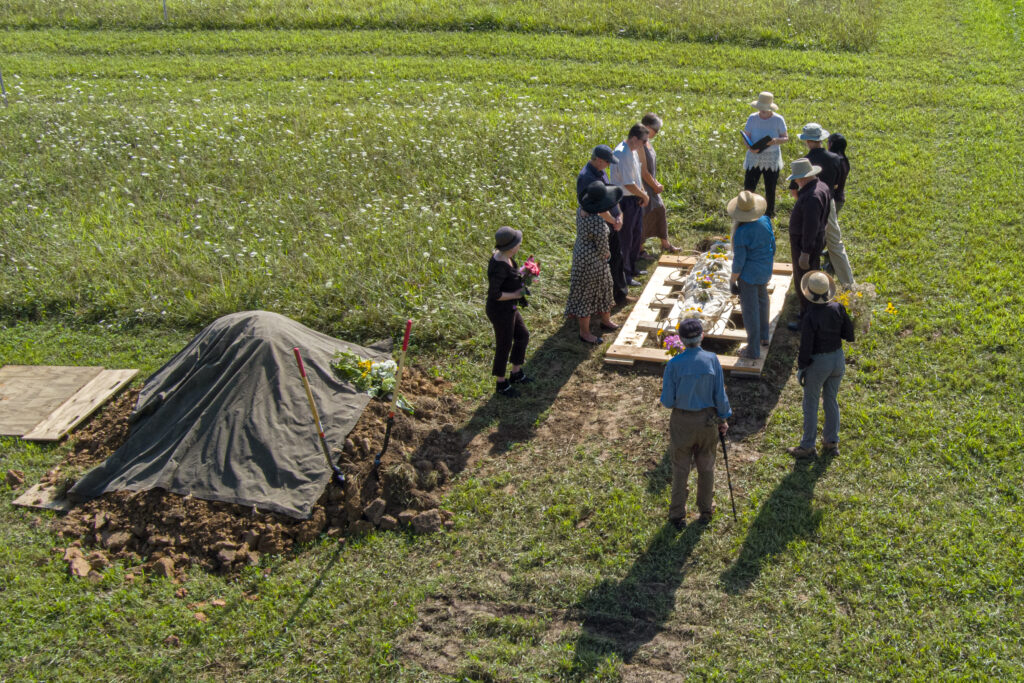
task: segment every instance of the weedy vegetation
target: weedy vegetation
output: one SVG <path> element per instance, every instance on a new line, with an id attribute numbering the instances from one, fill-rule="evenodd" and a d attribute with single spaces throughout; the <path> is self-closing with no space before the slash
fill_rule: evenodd
<path id="1" fill-rule="evenodd" d="M 68 579 L 45 514 L 0 506 L 0 675 L 16 680 L 114 679 L 607 680 L 674 674 L 703 679 L 1018 679 L 1024 676 L 1022 505 L 1024 269 L 1019 163 L 1020 85 L 1024 78 L 1019 0 L 846 0 L 769 3 L 507 3 L 173 2 L 166 26 L 158 3 L 9 1 L 0 10 L 0 64 L 10 105 L 0 109 L 0 362 L 158 368 L 206 323 L 225 313 L 256 308 L 279 311 L 325 332 L 362 342 L 399 334 L 404 318 L 417 319 L 410 360 L 452 379 L 474 410 L 468 429 L 483 446 L 446 495 L 456 528 L 428 538 L 384 532 L 339 543 L 326 539 L 228 580 L 196 571 L 181 588 L 161 579 L 126 583 L 126 566 L 113 565 L 96 584 Z M 647 110 L 666 120 L 656 142 L 673 240 L 686 245 L 729 228 L 722 207 L 741 187 L 740 127 L 761 89 L 773 91 L 793 136 L 809 120 L 847 135 L 853 169 L 841 221 L 855 273 L 879 292 L 870 333 L 848 348 L 840 457 L 797 466 L 785 455 L 801 424 L 793 339 L 780 330 L 762 381 L 729 381 L 736 417 L 730 461 L 741 516 L 679 533 L 664 524 L 668 495 L 666 413 L 657 408 L 658 372 L 610 370 L 578 347 L 561 319 L 574 235 L 574 178 L 595 143 L 616 144 Z M 516 408 L 488 399 L 491 332 L 482 308 L 491 236 L 504 223 L 525 230 L 524 250 L 545 264 L 526 315 L 534 335 L 528 362 L 541 379 Z M 68 450 L 0 439 L 0 466 L 37 478 Z M 199 622 L 189 604 L 219 597 L 227 603 Z M 782 258 L 789 199 L 779 196 Z M 795 140 L 782 149 L 787 162 L 803 152 Z M 718 509 L 729 508 L 722 472 Z"/>

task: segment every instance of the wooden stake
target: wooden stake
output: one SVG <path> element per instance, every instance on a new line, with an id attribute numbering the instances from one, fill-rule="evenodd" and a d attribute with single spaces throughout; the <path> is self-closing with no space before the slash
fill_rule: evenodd
<path id="1" fill-rule="evenodd" d="M 167 0 L 163 0 L 163 15 L 165 24 L 168 20 Z"/>

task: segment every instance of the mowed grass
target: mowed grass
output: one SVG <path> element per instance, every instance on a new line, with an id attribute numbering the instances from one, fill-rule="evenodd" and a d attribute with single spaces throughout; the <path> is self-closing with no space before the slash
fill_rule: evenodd
<path id="1" fill-rule="evenodd" d="M 748 0 L 740 7 L 727 0 L 702 0 L 698 3 L 666 0 L 645 7 L 623 2 L 594 3 L 577 0 L 496 0 L 457 4 L 440 0 L 382 0 L 373 4 L 348 0 L 265 0 L 241 2 L 234 0 L 166 0 L 167 15 L 159 1 L 97 0 L 81 5 L 51 0 L 8 0 L 0 10 L 0 25 L 15 28 L 125 29 L 132 28 L 235 29 L 239 28 L 358 29 L 397 28 L 407 30 L 492 31 L 594 35 L 711 42 L 737 42 L 750 45 L 822 46 L 856 50 L 865 49 L 874 42 L 881 19 L 880 0 L 810 0 L 777 2 Z"/>
<path id="2" fill-rule="evenodd" d="M 771 372 L 762 382 L 729 382 L 738 420 L 765 412 L 764 426 L 735 444 L 762 454 L 758 461 L 731 460 L 741 518 L 677 536 L 662 526 L 668 497 L 663 464 L 666 416 L 651 406 L 624 416 L 637 426 L 615 438 L 520 440 L 462 474 L 445 502 L 458 515 L 455 531 L 426 539 L 380 533 L 339 548 L 326 540 L 229 582 L 196 572 L 182 601 L 163 580 L 128 586 L 116 566 L 96 585 L 66 579 L 50 533 L 25 510 L 0 509 L 0 659 L 11 679 L 75 679 L 102 671 L 110 678 L 583 680 L 673 673 L 701 679 L 1020 679 L 1024 638 L 1021 589 L 1022 351 L 1021 236 L 1015 130 L 1019 130 L 1020 24 L 1011 2 L 886 2 L 875 47 L 860 53 L 522 34 L 292 31 L 11 31 L 0 35 L 0 62 L 13 104 L 0 114 L 6 149 L 0 193 L 0 357 L 4 362 L 133 365 L 151 372 L 216 315 L 249 307 L 277 309 L 321 329 L 364 341 L 396 333 L 405 316 L 417 318 L 416 357 L 456 378 L 470 397 L 486 390 L 490 331 L 480 305 L 489 238 L 502 222 L 518 226 L 546 268 L 527 318 L 535 333 L 530 360 L 542 373 L 538 396 L 518 414 L 483 403 L 476 423 L 543 423 L 566 372 L 543 372 L 567 364 L 584 386 L 614 384 L 653 407 L 659 387 L 655 373 L 609 371 L 559 339 L 573 233 L 573 179 L 593 144 L 617 142 L 643 111 L 658 111 L 667 123 L 657 143 L 674 236 L 686 244 L 727 227 L 721 208 L 742 180 L 736 133 L 758 89 L 775 91 L 793 134 L 810 119 L 848 135 L 854 170 L 841 220 L 856 274 L 881 292 L 871 335 L 852 346 L 843 392 L 843 455 L 833 461 L 795 469 L 782 449 L 793 443 L 801 422 L 791 347 L 774 346 Z M 38 477 L 64 450 L 4 440 L 0 463 Z M 449 662 L 409 654 L 418 622 L 440 632 L 453 649 Z M 498 607 L 453 625 L 419 616 L 436 603 Z M 229 604 L 203 625 L 187 604 L 217 597 Z M 716 505 L 730 509 L 722 476 Z"/>

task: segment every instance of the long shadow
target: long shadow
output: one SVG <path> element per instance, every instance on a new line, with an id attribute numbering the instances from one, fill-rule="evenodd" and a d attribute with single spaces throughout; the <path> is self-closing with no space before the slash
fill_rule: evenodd
<path id="1" fill-rule="evenodd" d="M 519 386 L 520 396 L 512 399 L 495 394 L 475 411 L 462 430 L 466 442 L 496 424 L 497 428 L 490 436 L 490 454 L 494 455 L 508 450 L 514 444 L 531 438 L 559 393 L 579 365 L 600 351 L 600 347 L 585 345 L 578 340 L 575 319 L 567 319 L 559 329 L 550 334 L 528 357 L 524 368 L 535 382 Z"/>
<path id="2" fill-rule="evenodd" d="M 608 654 L 617 653 L 626 663 L 662 630 L 662 626 L 675 609 L 675 594 L 687 572 L 686 563 L 707 527 L 694 523 L 679 532 L 667 521 L 652 539 L 648 547 L 637 559 L 625 577 L 618 581 L 606 580 L 591 589 L 576 607 L 583 620 L 581 633 L 575 647 L 574 672 L 583 675 L 592 672 Z"/>
<path id="3" fill-rule="evenodd" d="M 730 594 L 741 593 L 749 589 L 759 576 L 764 566 L 780 553 L 796 538 L 812 538 L 821 522 L 821 512 L 813 509 L 812 505 L 814 489 L 818 480 L 825 474 L 834 456 L 827 455 L 813 459 L 796 461 L 791 471 L 782 479 L 763 504 L 749 530 L 739 554 L 734 563 L 719 576 L 724 588 Z"/>

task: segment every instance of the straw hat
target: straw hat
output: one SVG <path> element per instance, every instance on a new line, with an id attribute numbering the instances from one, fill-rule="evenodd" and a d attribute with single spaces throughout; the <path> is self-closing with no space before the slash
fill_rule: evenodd
<path id="1" fill-rule="evenodd" d="M 766 210 L 767 202 L 765 198 L 755 193 L 745 190 L 728 202 L 726 209 L 728 215 L 735 220 L 742 223 L 756 220 L 762 216 Z"/>
<path id="2" fill-rule="evenodd" d="M 836 285 L 832 277 L 820 270 L 806 272 L 801 280 L 800 287 L 805 298 L 812 304 L 825 304 L 831 302 L 836 293 Z"/>
<path id="3" fill-rule="evenodd" d="M 821 126 L 820 124 L 811 122 L 802 127 L 802 132 L 798 135 L 799 139 L 809 141 L 818 141 L 820 142 L 828 139 L 830 133 Z"/>
<path id="4" fill-rule="evenodd" d="M 774 102 L 774 97 L 772 93 L 767 91 L 759 93 L 757 101 L 751 102 L 751 106 L 762 111 L 778 111 L 778 107 Z"/>
<path id="5" fill-rule="evenodd" d="M 797 179 L 816 176 L 821 172 L 822 168 L 811 163 L 809 159 L 805 158 L 800 158 L 791 162 L 791 173 L 786 179 L 787 181 Z"/>
<path id="6" fill-rule="evenodd" d="M 588 213 L 595 214 L 608 210 L 617 204 L 622 199 L 624 192 L 622 187 L 606 184 L 599 180 L 595 180 L 587 186 L 579 202 L 581 208 Z"/>

